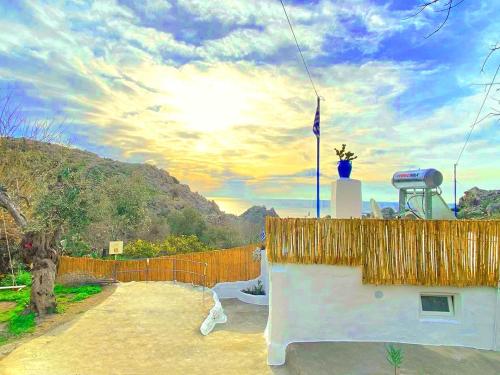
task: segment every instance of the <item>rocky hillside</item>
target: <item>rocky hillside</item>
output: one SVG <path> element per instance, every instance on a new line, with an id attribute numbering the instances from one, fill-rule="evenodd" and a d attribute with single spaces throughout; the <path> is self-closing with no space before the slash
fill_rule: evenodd
<path id="1" fill-rule="evenodd" d="M 196 234 L 214 247 L 228 247 L 257 241 L 265 214 L 276 214 L 272 209 L 268 211 L 261 207 L 249 209 L 249 214 L 240 217 L 222 212 L 214 201 L 210 201 L 180 182 L 166 171 L 147 164 L 131 164 L 100 157 L 95 154 L 81 150 L 57 145 L 21 139 L 10 139 L 2 138 L 0 142 L 0 184 L 14 195 L 19 196 L 19 203 L 28 216 L 37 202 L 51 191 L 51 186 L 63 178 L 70 184 L 75 184 L 75 189 L 71 194 L 77 192 L 80 197 L 79 206 L 68 208 L 71 212 L 80 210 L 84 212 L 78 217 L 72 217 L 66 232 L 72 234 L 72 238 L 81 239 L 96 248 L 104 247 L 111 238 L 118 238 L 128 240 L 140 238 L 152 241 L 161 240 L 170 233 L 176 224 L 177 231 L 182 230 L 182 222 L 188 227 L 186 234 Z M 75 199 L 67 205 L 76 203 Z"/>
<path id="2" fill-rule="evenodd" d="M 465 192 L 463 197 L 460 198 L 458 207 L 460 209 L 458 214 L 460 218 L 500 218 L 500 190 L 484 190 L 474 186 L 473 188 Z"/>
<path id="3" fill-rule="evenodd" d="M 278 217 L 278 215 L 273 208 L 267 210 L 265 206 L 253 206 L 247 210 L 242 214 L 239 217 L 244 220 L 261 226 L 264 226 L 265 221 L 265 217 L 269 216 L 272 217 Z"/>

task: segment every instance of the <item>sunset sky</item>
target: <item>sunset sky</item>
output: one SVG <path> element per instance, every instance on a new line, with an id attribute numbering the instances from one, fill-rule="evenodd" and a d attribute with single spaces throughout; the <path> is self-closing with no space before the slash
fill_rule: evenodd
<path id="1" fill-rule="evenodd" d="M 28 115 L 34 118 L 56 118 L 65 120 L 67 134 L 74 146 L 123 161 L 151 163 L 165 169 L 195 190 L 208 197 L 269 198 L 315 198 L 315 140 L 312 130 L 316 102 L 278 0 L 168 0 L 76 1 L 0 1 L 0 93 L 11 90 Z M 285 1 L 319 92 L 322 97 L 322 198 L 329 199 L 331 181 L 336 178 L 336 157 L 333 148 L 345 142 L 356 155 L 352 177 L 363 180 L 363 198 L 396 201 L 398 192 L 389 184 L 392 174 L 399 169 L 435 167 L 444 173 L 444 197 L 451 202 L 453 166 L 484 96 L 485 88 L 476 84 L 490 82 L 500 60 L 500 52 L 491 57 L 483 73 L 479 72 L 490 47 L 500 40 L 500 0 L 467 0 L 455 8 L 444 28 L 428 39 L 424 37 L 438 27 L 446 13 L 429 10 L 411 18 L 419 2 L 408 1 L 330 0 Z M 474 131 L 459 165 L 459 194 L 472 187 L 500 188 L 500 128 L 498 117 L 482 121 Z M 484 116 L 496 106 L 500 93 L 494 91 L 483 111 Z"/>

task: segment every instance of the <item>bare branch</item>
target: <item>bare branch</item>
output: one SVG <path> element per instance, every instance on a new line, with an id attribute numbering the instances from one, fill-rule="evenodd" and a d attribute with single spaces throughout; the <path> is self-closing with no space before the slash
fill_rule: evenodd
<path id="1" fill-rule="evenodd" d="M 451 7 L 450 9 L 452 9 L 458 6 L 466 0 L 459 0 L 459 1 L 454 3 Z M 436 12 L 443 12 L 448 11 L 449 8 L 445 7 L 445 8 L 434 10 Z"/>
<path id="2" fill-rule="evenodd" d="M 15 221 L 21 228 L 25 228 L 27 225 L 27 220 L 20 210 L 15 204 L 4 189 L 0 188 L 0 207 L 1 207 L 7 210 Z"/>
<path id="3" fill-rule="evenodd" d="M 500 82 L 497 82 L 493 83 L 473 83 L 469 85 L 476 86 L 485 86 L 496 85 L 500 85 Z"/>
<path id="4" fill-rule="evenodd" d="M 22 109 L 21 104 L 13 104 L 13 90 L 9 90 L 3 98 L 0 98 L 0 138 L 12 138 L 19 137 L 49 143 L 64 143 L 65 138 L 64 134 L 65 130 L 64 120 L 49 119 L 43 120 L 28 120 Z"/>
<path id="5" fill-rule="evenodd" d="M 404 18 L 403 19 L 403 20 L 407 20 L 407 19 L 415 17 L 421 13 L 429 6 L 440 1 L 441 0 L 434 0 L 427 3 L 420 5 L 420 10 L 416 13 L 408 17 Z"/>
<path id="6" fill-rule="evenodd" d="M 425 2 L 418 6 L 419 10 L 414 14 L 404 19 L 405 20 L 417 16 L 427 9 L 436 6 L 441 6 L 437 9 L 432 9 L 432 11 L 437 12 L 446 12 L 446 15 L 444 19 L 436 29 L 431 33 L 424 38 L 427 39 L 442 29 L 447 22 L 450 16 L 452 9 L 457 7 L 466 0 L 432 0 Z"/>
<path id="7" fill-rule="evenodd" d="M 451 10 L 453 2 L 453 0 L 449 0 L 448 4 L 447 13 L 445 18 L 438 28 L 436 29 L 430 34 L 425 37 L 425 39 L 427 39 L 429 38 L 440 30 L 446 23 L 449 17 Z"/>
<path id="8" fill-rule="evenodd" d="M 487 62 L 491 56 L 494 52 L 500 49 L 500 44 L 497 43 L 496 45 L 491 48 L 486 58 L 485 59 L 481 68 L 481 72 L 484 72 L 484 68 L 485 68 Z"/>

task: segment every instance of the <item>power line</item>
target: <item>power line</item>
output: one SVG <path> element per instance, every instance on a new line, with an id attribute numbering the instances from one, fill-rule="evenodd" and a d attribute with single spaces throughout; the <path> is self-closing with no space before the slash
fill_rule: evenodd
<path id="1" fill-rule="evenodd" d="M 478 119 L 483 109 L 485 103 L 489 95 L 491 89 L 495 83 L 496 77 L 500 69 L 500 64 L 499 64 L 491 82 L 486 93 L 485 97 L 484 97 L 481 105 L 474 122 L 472 125 L 470 130 L 467 136 L 464 144 L 460 152 L 456 162 L 455 164 L 458 165 L 458 164 L 467 144 L 468 144 L 470 138 L 475 126 L 477 125 L 478 121 Z M 481 121 L 485 119 L 483 117 L 483 119 Z"/>
<path id="2" fill-rule="evenodd" d="M 286 10 L 283 0 L 280 0 L 283 10 L 287 20 L 296 45 L 307 73 L 313 89 L 317 97 L 319 97 L 318 93 L 315 86 L 311 75 L 299 44 L 295 34 L 289 17 Z"/>

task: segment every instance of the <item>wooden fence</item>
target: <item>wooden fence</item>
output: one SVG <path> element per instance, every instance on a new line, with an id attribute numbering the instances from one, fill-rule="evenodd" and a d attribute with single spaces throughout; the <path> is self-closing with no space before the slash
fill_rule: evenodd
<path id="1" fill-rule="evenodd" d="M 231 281 L 248 280 L 258 277 L 260 273 L 260 261 L 253 260 L 253 252 L 258 245 L 250 245 L 231 249 L 210 251 L 136 260 L 103 260 L 83 257 L 79 258 L 63 256 L 59 259 L 57 276 L 59 279 L 73 275 L 86 275 L 96 278 L 115 278 L 120 281 L 166 281 L 175 279 L 182 282 L 191 282 L 202 285 L 204 271 L 206 263 L 206 276 L 204 286 L 211 287 L 219 282 Z"/>
<path id="2" fill-rule="evenodd" d="M 364 219 L 292 219 L 268 218 L 266 222 L 267 245 L 269 261 L 277 263 L 321 264 L 362 266 L 363 283 L 378 284 L 435 285 L 464 286 L 491 286 L 496 287 L 500 277 L 500 220 L 494 220 L 388 220 Z"/>

